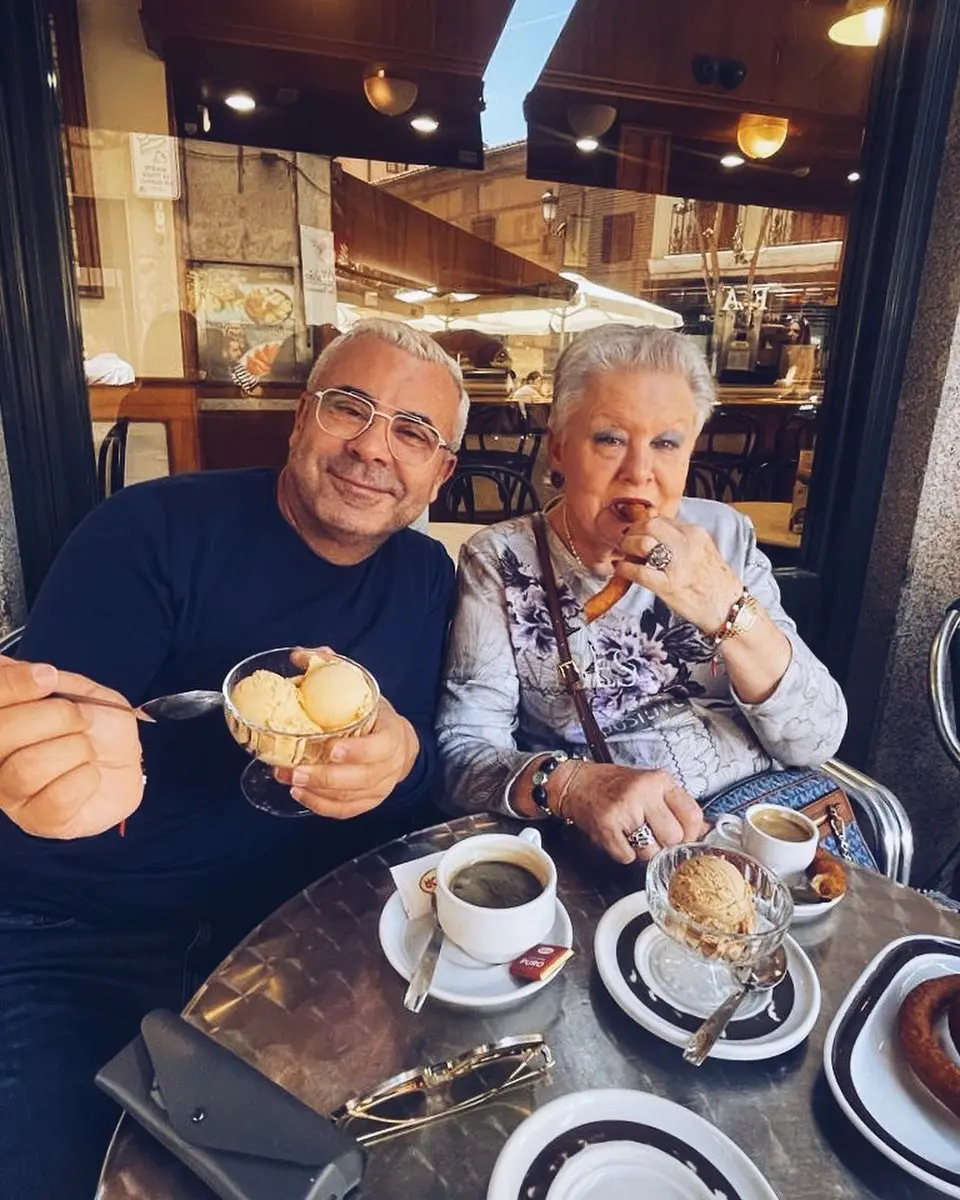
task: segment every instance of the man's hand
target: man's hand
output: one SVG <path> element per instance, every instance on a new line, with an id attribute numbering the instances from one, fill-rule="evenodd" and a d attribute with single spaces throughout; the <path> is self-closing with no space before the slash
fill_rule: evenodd
<path id="1" fill-rule="evenodd" d="M 330 761 L 322 764 L 277 770 L 276 777 L 280 782 L 292 785 L 292 798 L 319 815 L 336 819 L 349 819 L 377 807 L 411 771 L 419 752 L 419 740 L 412 725 L 395 711 L 388 701 L 381 699 L 376 724 L 368 735 L 338 739 L 330 744 Z"/>
<path id="2" fill-rule="evenodd" d="M 564 800 L 563 815 L 571 820 L 614 859 L 623 863 L 652 858 L 661 847 L 696 840 L 705 828 L 702 811 L 697 801 L 665 771 L 639 769 L 615 765 L 583 763 L 568 769 L 577 770 Z M 649 826 L 657 844 L 637 850 L 627 841 L 628 835 L 644 825 Z"/>
<path id="3" fill-rule="evenodd" d="M 97 835 L 119 824 L 138 807 L 144 793 L 137 717 L 117 710 L 63 700 L 50 695 L 58 690 L 125 702 L 124 697 L 80 675 L 59 671 L 50 665 L 24 663 L 0 656 L 0 809 L 27 834 L 49 838 L 68 839 Z"/>

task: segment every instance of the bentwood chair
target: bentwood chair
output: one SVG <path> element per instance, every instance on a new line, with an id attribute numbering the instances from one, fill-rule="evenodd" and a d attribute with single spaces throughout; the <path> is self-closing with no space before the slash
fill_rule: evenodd
<path id="1" fill-rule="evenodd" d="M 109 429 L 99 448 L 97 463 L 97 480 L 98 496 L 102 501 L 124 487 L 125 482 L 126 452 L 129 423 L 129 418 L 121 417 Z"/>
<path id="2" fill-rule="evenodd" d="M 441 488 L 436 501 L 430 506 L 430 521 L 463 521 L 482 524 L 493 523 L 538 510 L 541 506 L 535 488 L 525 475 L 509 466 L 493 463 L 471 462 L 467 464 L 459 463 L 454 474 Z"/>
<path id="3" fill-rule="evenodd" d="M 0 638 L 0 655 L 11 655 L 16 651 L 24 631 L 24 626 L 21 626 Z"/>

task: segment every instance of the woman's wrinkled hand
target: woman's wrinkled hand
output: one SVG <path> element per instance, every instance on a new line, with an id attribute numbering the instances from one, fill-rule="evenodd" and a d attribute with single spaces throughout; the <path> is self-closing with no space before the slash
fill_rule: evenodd
<path id="1" fill-rule="evenodd" d="M 630 527 L 620 542 L 616 573 L 653 592 L 679 617 L 692 623 L 707 635 L 717 632 L 726 620 L 733 605 L 742 593 L 743 584 L 722 557 L 709 533 L 701 527 L 660 516 L 645 517 Z M 664 571 L 644 562 L 658 542 L 667 547 L 672 558 Z"/>
<path id="2" fill-rule="evenodd" d="M 596 844 L 617 861 L 624 863 L 650 859 L 661 847 L 697 840 L 705 828 L 702 811 L 696 800 L 664 770 L 645 770 L 615 765 L 586 763 L 577 765 L 563 800 L 563 816 L 570 819 Z M 628 835 L 645 825 L 649 826 L 657 844 L 637 850 L 627 841 Z"/>
<path id="3" fill-rule="evenodd" d="M 276 769 L 275 775 L 279 782 L 291 786 L 293 798 L 319 815 L 336 819 L 349 819 L 377 807 L 411 771 L 419 753 L 419 740 L 411 722 L 399 715 L 387 700 L 381 699 L 376 723 L 370 733 L 359 736 L 336 739 L 329 745 L 330 761 L 314 765 L 301 765 L 293 769 Z"/>

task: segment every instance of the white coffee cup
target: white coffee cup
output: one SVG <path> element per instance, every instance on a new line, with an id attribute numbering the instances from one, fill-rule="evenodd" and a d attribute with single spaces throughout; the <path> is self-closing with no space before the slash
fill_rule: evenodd
<path id="1" fill-rule="evenodd" d="M 743 818 L 730 814 L 721 815 L 714 826 L 722 836 L 740 845 L 742 849 L 777 875 L 784 877 L 804 871 L 812 862 L 819 843 L 819 832 L 816 825 L 803 814 L 782 806 L 760 803 L 748 808 Z"/>
<path id="2" fill-rule="evenodd" d="M 539 831 L 525 828 L 520 835 L 481 834 L 460 841 L 445 852 L 436 867 L 436 900 L 438 921 L 446 936 L 471 957 L 485 963 L 497 964 L 509 962 L 544 939 L 555 922 L 557 873 L 554 863 L 541 847 Z M 484 861 L 512 862 L 531 872 L 543 886 L 541 892 L 530 901 L 516 906 L 497 908 L 472 904 L 455 895 L 450 887 L 451 880 L 463 868 Z"/>

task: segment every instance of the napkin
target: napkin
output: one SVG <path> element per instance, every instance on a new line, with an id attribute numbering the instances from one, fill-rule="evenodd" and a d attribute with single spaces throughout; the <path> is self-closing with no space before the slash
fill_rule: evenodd
<path id="1" fill-rule="evenodd" d="M 392 867 L 391 872 L 407 917 L 412 920 L 427 916 L 432 911 L 431 898 L 436 886 L 436 866 L 443 854 L 442 850 Z"/>

